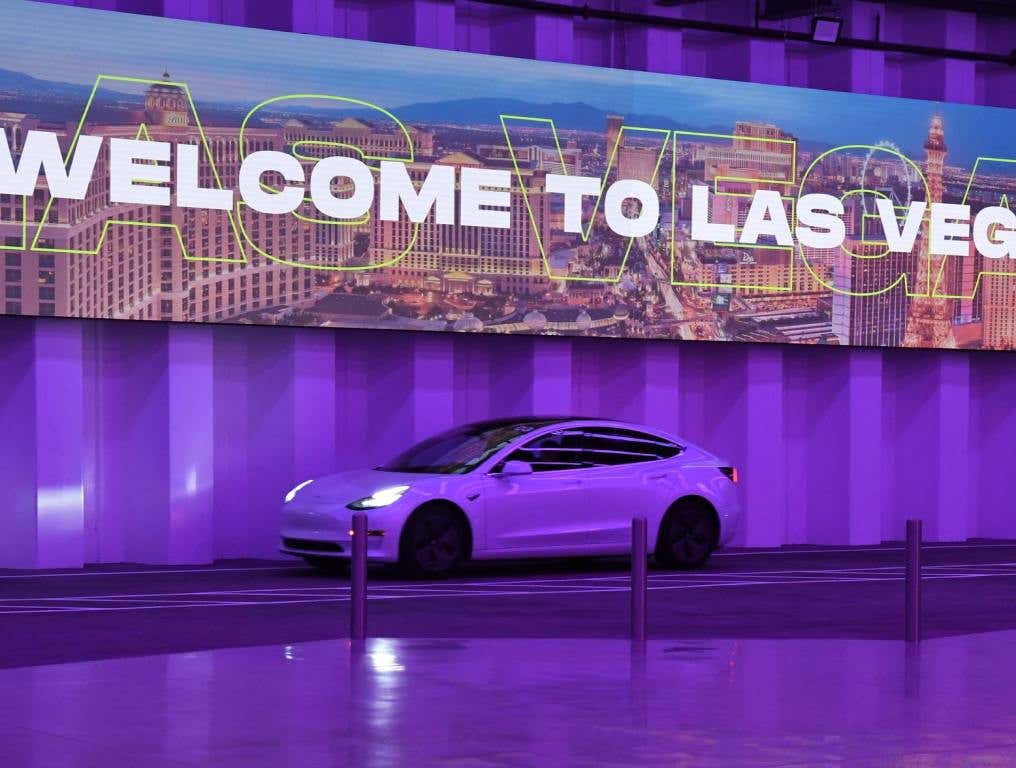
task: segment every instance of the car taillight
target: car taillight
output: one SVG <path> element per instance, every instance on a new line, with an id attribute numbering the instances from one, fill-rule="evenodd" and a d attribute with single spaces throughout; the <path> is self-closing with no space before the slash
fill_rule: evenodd
<path id="1" fill-rule="evenodd" d="M 719 467 L 719 469 L 732 483 L 737 483 L 739 479 L 738 475 L 738 471 L 736 467 L 725 466 L 727 467 Z"/>

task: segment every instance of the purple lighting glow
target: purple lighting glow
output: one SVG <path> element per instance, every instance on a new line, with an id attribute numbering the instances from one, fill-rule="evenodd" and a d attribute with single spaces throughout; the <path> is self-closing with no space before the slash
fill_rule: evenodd
<path id="1" fill-rule="evenodd" d="M 319 329 L 173 326 L 3 317 L 0 338 L 6 364 L 0 368 L 0 479 L 9 495 L 0 566 L 34 567 L 106 562 L 191 563 L 223 557 L 276 556 L 280 501 L 299 481 L 338 470 L 377 465 L 410 443 L 456 424 L 494 416 L 570 412 L 645 422 L 709 447 L 741 468 L 745 524 L 735 544 L 767 546 L 789 543 L 864 544 L 900 538 L 907 517 L 922 517 L 928 540 L 1016 536 L 1008 490 L 999 483 L 1016 461 L 1016 412 L 1009 397 L 1016 361 L 1012 354 L 696 344 L 588 339 L 412 334 Z M 673 28 L 595 25 L 576 18 L 429 0 L 388 3 L 120 0 L 104 7 L 213 22 L 596 65 L 960 102 L 1016 106 L 1016 71 L 955 60 L 900 56 L 771 40 L 717 39 Z M 904 42 L 997 48 L 1016 35 L 1015 20 L 892 5 L 882 12 L 882 32 Z M 844 5 L 844 30 L 853 37 L 872 36 L 876 19 L 869 5 Z M 719 3 L 705 3 L 703 13 L 716 22 L 726 20 Z M 80 514 L 63 492 L 80 488 Z"/>
<path id="2" fill-rule="evenodd" d="M 238 768 L 254 765 L 443 765 L 491 762 L 528 765 L 720 765 L 735 768 L 789 765 L 969 765 L 972 756 L 984 765 L 1010 765 L 1016 757 L 1009 693 L 1016 682 L 1010 660 L 1013 632 L 996 632 L 928 641 L 919 655 L 907 653 L 901 644 L 867 639 L 650 641 L 639 653 L 620 640 L 368 640 L 364 653 L 350 653 L 343 642 L 315 642 L 2 670 L 3 689 L 31 691 L 31 707 L 11 696 L 0 701 L 5 733 L 0 753 L 20 768 L 102 762 L 113 748 L 128 763 L 142 765 L 183 764 Z"/>

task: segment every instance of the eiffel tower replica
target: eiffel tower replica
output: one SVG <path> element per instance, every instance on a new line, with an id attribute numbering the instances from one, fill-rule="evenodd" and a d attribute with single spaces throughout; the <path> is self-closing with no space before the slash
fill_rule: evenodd
<path id="1" fill-rule="evenodd" d="M 933 295 L 913 297 L 909 309 L 903 347 L 955 348 L 952 325 L 953 300 L 932 294 L 944 292 L 944 285 L 939 284 L 945 256 L 930 254 L 930 240 L 925 223 L 925 235 L 922 239 L 922 256 L 919 260 L 915 286 L 910 287 L 911 292 L 929 293 Z M 930 198 L 927 204 L 942 202 L 944 189 L 944 162 L 947 152 L 941 115 L 935 115 L 931 122 L 929 133 L 924 145 L 926 151 L 925 172 Z"/>

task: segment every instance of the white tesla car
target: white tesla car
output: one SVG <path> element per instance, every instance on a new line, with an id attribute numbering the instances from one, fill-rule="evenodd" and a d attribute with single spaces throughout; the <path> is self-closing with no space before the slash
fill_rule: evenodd
<path id="1" fill-rule="evenodd" d="M 286 495 L 283 511 L 281 552 L 301 557 L 322 570 L 348 562 L 351 551 L 351 518 L 356 510 L 368 515 L 368 560 L 398 564 L 415 576 L 434 576 L 446 573 L 464 561 L 496 558 L 625 554 L 631 551 L 631 519 L 644 514 L 649 525 L 649 546 L 659 564 L 680 569 L 701 566 L 715 548 L 731 540 L 741 513 L 736 491 L 737 473 L 732 466 L 695 445 L 651 428 L 602 419 L 532 417 L 490 420 L 457 427 L 420 443 L 378 468 L 342 472 L 301 482 Z"/>

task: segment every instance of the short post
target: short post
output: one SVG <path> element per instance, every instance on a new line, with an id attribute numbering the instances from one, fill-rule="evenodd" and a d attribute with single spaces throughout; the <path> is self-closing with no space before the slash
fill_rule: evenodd
<path id="1" fill-rule="evenodd" d="M 922 520 L 906 520 L 906 537 L 905 600 L 905 640 L 909 643 L 918 643 L 921 639 L 921 554 Z"/>
<path id="2" fill-rule="evenodd" d="M 631 610 L 630 614 L 631 624 L 631 640 L 645 641 L 647 633 L 647 570 L 648 566 L 647 535 L 648 528 L 647 519 L 643 516 L 635 516 L 632 521 L 631 576 Z"/>
<path id="3" fill-rule="evenodd" d="M 367 562 L 367 516 L 362 512 L 355 512 L 352 517 L 351 534 L 352 544 L 350 572 L 351 576 L 350 586 L 351 594 L 350 638 L 354 641 L 361 641 L 365 639 L 366 630 Z"/>

